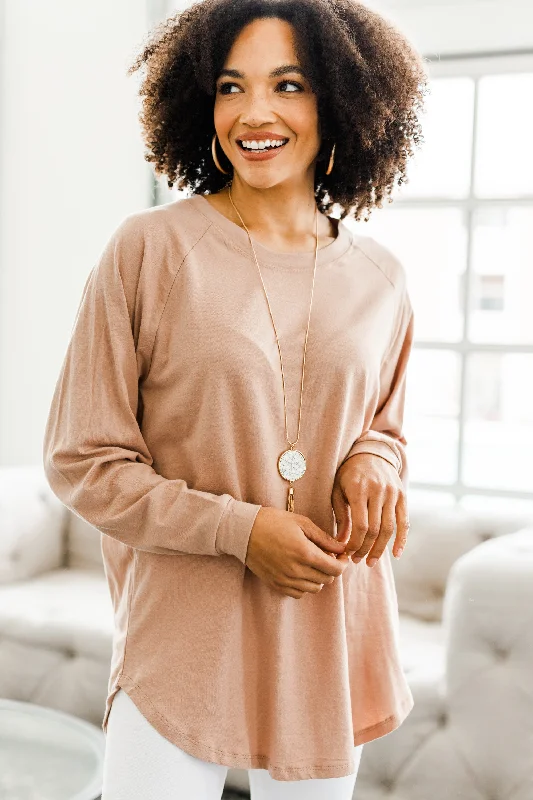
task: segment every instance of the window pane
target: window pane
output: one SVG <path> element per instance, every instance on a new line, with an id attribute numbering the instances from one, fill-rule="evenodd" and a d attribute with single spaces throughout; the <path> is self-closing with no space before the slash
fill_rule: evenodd
<path id="1" fill-rule="evenodd" d="M 473 223 L 472 272 L 469 331 L 470 339 L 475 342 L 488 342 L 526 344 L 533 344 L 533 316 L 531 312 L 531 300 L 533 293 L 533 206 L 511 207 L 494 206 L 489 208 L 480 208 L 475 212 Z"/>
<path id="2" fill-rule="evenodd" d="M 481 78 L 479 84 L 478 123 L 476 141 L 475 192 L 479 197 L 507 197 L 533 194 L 533 160 L 531 156 L 531 143 L 533 123 L 533 73 L 516 73 L 514 74 L 488 75 Z"/>
<path id="3" fill-rule="evenodd" d="M 516 520 L 516 531 L 524 525 L 533 521 L 533 500 L 508 498 L 500 496 L 491 493 L 490 495 L 483 494 L 475 495 L 466 495 L 460 499 L 460 506 L 475 513 L 488 514 L 493 513 L 498 516 L 504 515 L 512 519 Z"/>
<path id="4" fill-rule="evenodd" d="M 413 149 L 413 154 L 408 163 L 407 171 L 408 183 L 396 189 L 397 196 L 402 198 L 435 196 L 449 198 L 464 198 L 469 192 L 473 127 L 474 95 L 474 80 L 468 77 L 433 79 L 430 85 L 430 92 L 425 98 L 425 113 L 419 115 L 424 139 L 420 146 Z"/>
<path id="5" fill-rule="evenodd" d="M 371 236 L 391 250 L 401 261 L 407 273 L 409 292 L 415 314 L 415 340 L 448 341 L 453 342 L 461 339 L 463 324 L 462 277 L 466 267 L 467 233 L 462 210 L 453 208 L 400 208 L 377 210 L 371 216 L 369 222 L 347 223 L 359 235 Z"/>
<path id="6" fill-rule="evenodd" d="M 413 349 L 408 368 L 404 422 L 405 436 L 408 442 L 409 464 L 409 480 L 427 483 L 446 484 L 453 483 L 457 477 L 457 457 L 460 359 L 455 352 L 441 350 Z"/>
<path id="7" fill-rule="evenodd" d="M 533 492 L 533 470 L 531 459 L 533 438 L 533 354 L 497 353 L 473 353 L 467 357 L 467 401 L 465 425 L 464 466 L 464 483 L 482 488 L 498 488 Z"/>
<path id="8" fill-rule="evenodd" d="M 409 510 L 413 509 L 419 511 L 423 509 L 428 510 L 433 510 L 436 508 L 447 508 L 454 507 L 457 502 L 453 494 L 441 489 L 433 490 L 418 489 L 410 485 L 408 493 Z"/>

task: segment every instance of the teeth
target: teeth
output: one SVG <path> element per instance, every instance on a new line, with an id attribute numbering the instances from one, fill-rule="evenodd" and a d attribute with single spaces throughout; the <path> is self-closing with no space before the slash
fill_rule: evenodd
<path id="1" fill-rule="evenodd" d="M 269 148 L 275 147 L 279 147 L 285 142 L 282 140 L 253 140 L 251 141 L 241 142 L 241 143 L 245 149 L 259 150 L 263 150 Z"/>

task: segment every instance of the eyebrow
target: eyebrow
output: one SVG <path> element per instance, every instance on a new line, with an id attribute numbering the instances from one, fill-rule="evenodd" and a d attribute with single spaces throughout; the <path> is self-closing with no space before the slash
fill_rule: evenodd
<path id="1" fill-rule="evenodd" d="M 287 64 L 288 65 L 282 65 L 270 72 L 269 77 L 277 77 L 284 74 L 294 72 L 300 74 L 305 78 L 305 72 L 300 66 Z M 225 76 L 237 78 L 245 78 L 245 75 L 237 70 L 233 69 L 222 69 L 219 74 L 219 77 Z"/>

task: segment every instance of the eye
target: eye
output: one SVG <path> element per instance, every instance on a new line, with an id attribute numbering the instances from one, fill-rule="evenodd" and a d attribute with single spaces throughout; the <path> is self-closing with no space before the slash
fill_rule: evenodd
<path id="1" fill-rule="evenodd" d="M 303 87 L 298 83 L 294 81 L 286 80 L 285 80 L 279 83 L 278 86 L 287 85 L 292 85 L 297 87 L 297 91 L 303 91 Z"/>
<path id="2" fill-rule="evenodd" d="M 226 90 L 231 86 L 235 86 L 237 85 L 229 82 L 224 82 L 219 85 L 219 89 L 218 90 L 220 94 L 229 94 L 230 92 Z"/>
<path id="3" fill-rule="evenodd" d="M 237 86 L 237 84 L 230 82 L 223 82 L 219 85 L 218 92 L 221 94 L 231 94 L 231 87 Z M 286 85 L 291 85 L 297 87 L 295 92 L 299 92 L 303 91 L 303 87 L 296 81 L 285 80 L 278 83 L 278 87 Z M 284 93 L 295 93 L 294 91 L 288 92 L 281 92 Z"/>

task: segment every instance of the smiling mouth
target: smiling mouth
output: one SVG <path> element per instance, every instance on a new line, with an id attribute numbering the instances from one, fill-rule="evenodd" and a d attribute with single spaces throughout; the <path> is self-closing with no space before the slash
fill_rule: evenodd
<path id="1" fill-rule="evenodd" d="M 237 140 L 238 145 L 240 149 L 246 152 L 252 152 L 256 153 L 263 152 L 267 152 L 281 149 L 288 143 L 289 139 L 288 138 L 283 140 L 274 140 L 280 144 L 276 143 L 272 144 L 262 147 L 256 146 L 252 146 L 252 142 L 250 140 L 246 146 L 242 140 Z"/>

